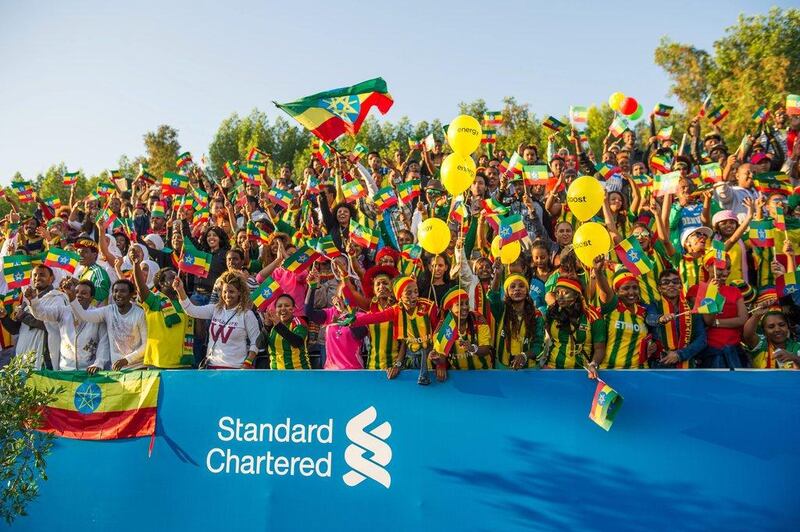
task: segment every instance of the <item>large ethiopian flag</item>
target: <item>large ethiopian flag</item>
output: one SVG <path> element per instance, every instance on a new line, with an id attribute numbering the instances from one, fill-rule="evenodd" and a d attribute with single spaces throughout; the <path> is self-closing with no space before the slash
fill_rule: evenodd
<path id="1" fill-rule="evenodd" d="M 277 107 L 285 111 L 316 136 L 326 143 L 331 143 L 345 133 L 352 135 L 357 134 L 370 109 L 374 106 L 384 115 L 394 103 L 387 90 L 386 82 L 380 77 L 353 86 L 335 89 L 315 94 L 292 102 L 281 104 L 274 102 Z"/>
<path id="2" fill-rule="evenodd" d="M 159 377 L 159 371 L 103 372 L 90 376 L 85 372 L 63 372 L 43 370 L 32 372 L 26 384 L 40 390 L 61 389 L 54 401 L 43 409 L 42 424 L 38 430 L 69 438 L 95 440 L 104 440 L 155 435 Z"/>

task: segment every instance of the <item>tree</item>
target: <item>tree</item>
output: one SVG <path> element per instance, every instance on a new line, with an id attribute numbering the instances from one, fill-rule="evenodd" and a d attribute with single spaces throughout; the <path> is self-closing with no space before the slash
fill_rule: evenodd
<path id="1" fill-rule="evenodd" d="M 34 365 L 33 357 L 28 355 L 16 355 L 0 372 L 0 488 L 0 514 L 9 524 L 18 516 L 26 516 L 26 507 L 38 494 L 38 481 L 47 479 L 45 459 L 52 447 L 52 436 L 32 430 L 41 423 L 41 408 L 52 402 L 63 389 L 55 389 L 44 392 L 26 386 L 25 382 Z"/>
<path id="2" fill-rule="evenodd" d="M 664 37 L 655 52 L 655 62 L 665 70 L 673 82 L 671 91 L 684 105 L 689 116 L 695 115 L 704 97 L 711 94 L 715 104 L 724 104 L 731 114 L 721 125 L 729 138 L 738 138 L 753 128 L 752 114 L 763 104 L 771 108 L 783 103 L 786 93 L 800 93 L 800 10 L 792 8 L 785 11 L 774 7 L 767 15 L 740 16 L 737 24 L 726 29 L 726 35 L 714 43 L 714 56 L 689 44 L 677 44 Z"/>
<path id="3" fill-rule="evenodd" d="M 154 132 L 147 132 L 144 136 L 144 140 L 147 156 L 146 156 L 149 172 L 158 177 L 162 177 L 166 171 L 174 171 L 177 157 L 180 149 L 180 144 L 178 141 L 178 131 L 168 125 L 162 125 Z"/>

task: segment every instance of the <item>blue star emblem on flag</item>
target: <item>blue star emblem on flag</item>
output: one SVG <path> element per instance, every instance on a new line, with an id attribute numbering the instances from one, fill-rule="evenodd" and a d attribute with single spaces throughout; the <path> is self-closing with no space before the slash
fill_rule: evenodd
<path id="1" fill-rule="evenodd" d="M 450 327 L 446 327 L 443 332 L 446 339 L 451 339 L 453 335 L 453 329 Z"/>
<path id="2" fill-rule="evenodd" d="M 353 95 L 344 96 L 321 100 L 321 106 L 348 123 L 353 124 L 357 118 L 360 112 L 360 101 L 358 97 Z"/>
<path id="3" fill-rule="evenodd" d="M 500 234 L 501 238 L 506 238 L 510 236 L 511 234 L 511 229 L 507 226 L 503 226 L 500 231 Z"/>
<path id="4" fill-rule="evenodd" d="M 598 398 L 597 403 L 602 406 L 605 404 L 607 396 L 606 392 L 601 392 L 598 396 Z"/>
<path id="5" fill-rule="evenodd" d="M 270 288 L 268 287 L 264 289 L 261 294 L 263 298 L 268 299 L 270 298 L 273 292 L 274 291 Z"/>
<path id="6" fill-rule="evenodd" d="M 84 382 L 79 385 L 75 392 L 74 399 L 74 404 L 76 408 L 80 413 L 87 414 L 94 412 L 99 407 L 102 400 L 102 393 L 100 387 L 96 384 L 92 382 Z"/>
<path id="7" fill-rule="evenodd" d="M 637 262 L 639 259 L 638 253 L 634 250 L 632 249 L 627 252 L 627 256 L 630 261 L 633 262 Z"/>
<path id="8" fill-rule="evenodd" d="M 13 276 L 14 280 L 16 281 L 20 281 L 24 279 L 24 273 L 20 272 L 15 272 Z"/>
<path id="9" fill-rule="evenodd" d="M 764 229 L 759 229 L 757 230 L 758 238 L 761 239 L 766 239 L 767 235 L 766 230 Z"/>
<path id="10" fill-rule="evenodd" d="M 69 262 L 69 258 L 65 256 L 60 256 L 58 259 L 58 263 L 61 264 L 66 264 Z"/>
<path id="11" fill-rule="evenodd" d="M 184 262 L 188 265 L 190 265 L 194 264 L 194 257 L 191 255 L 186 255 L 184 258 Z"/>

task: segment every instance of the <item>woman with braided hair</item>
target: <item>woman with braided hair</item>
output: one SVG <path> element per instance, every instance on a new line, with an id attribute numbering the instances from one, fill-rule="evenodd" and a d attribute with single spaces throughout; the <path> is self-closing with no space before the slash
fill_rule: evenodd
<path id="1" fill-rule="evenodd" d="M 546 349 L 543 355 L 543 366 L 548 368 L 563 369 L 586 368 L 590 373 L 590 378 L 596 378 L 596 367 L 589 363 L 593 360 L 602 360 L 605 356 L 607 326 L 598 309 L 586 304 L 580 282 L 575 279 L 563 277 L 556 282 L 554 293 L 556 302 L 548 307 L 545 316 Z"/>
<path id="2" fill-rule="evenodd" d="M 445 378 L 448 365 L 450 369 L 463 370 L 473 370 L 488 369 L 492 368 L 491 353 L 491 333 L 486 319 L 479 314 L 469 310 L 469 296 L 465 289 L 454 287 L 443 297 L 442 309 L 443 317 L 440 326 L 446 325 L 449 312 L 455 317 L 455 340 L 447 353 L 436 351 L 436 342 L 429 356 L 430 360 L 447 360 L 446 364 L 436 364 L 437 378 L 442 370 Z"/>
<path id="3" fill-rule="evenodd" d="M 541 314 L 536 308 L 529 294 L 530 287 L 527 279 L 518 273 L 507 276 L 503 286 L 505 295 L 501 299 L 500 292 L 493 290 L 488 294 L 491 304 L 491 310 L 495 323 L 495 368 L 508 369 L 535 368 L 543 345 L 543 322 Z M 500 273 L 496 269 L 495 276 Z"/>

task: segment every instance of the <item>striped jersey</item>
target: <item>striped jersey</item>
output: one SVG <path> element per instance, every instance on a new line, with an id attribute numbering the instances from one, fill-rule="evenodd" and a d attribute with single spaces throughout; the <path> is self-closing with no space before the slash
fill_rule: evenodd
<path id="1" fill-rule="evenodd" d="M 663 271 L 672 267 L 667 257 L 662 243 L 658 241 L 652 250 L 646 252 L 654 265 L 654 269 L 645 274 L 637 277 L 640 289 L 640 299 L 642 305 L 656 304 L 661 298 L 658 289 L 658 278 Z"/>
<path id="2" fill-rule="evenodd" d="M 466 337 L 466 343 L 480 347 L 491 346 L 491 332 L 488 323 L 482 316 L 471 313 L 474 327 L 469 327 L 467 323 L 462 324 L 461 328 L 456 335 L 456 340 L 451 349 L 449 356 L 450 369 L 461 370 L 470 370 L 491 369 L 491 357 L 487 355 L 482 357 L 475 354 L 468 354 L 458 341 L 458 339 L 463 332 Z"/>
<path id="3" fill-rule="evenodd" d="M 546 368 L 559 369 L 568 369 L 581 368 L 593 358 L 593 344 L 605 342 L 607 333 L 606 323 L 599 311 L 596 307 L 587 306 L 579 321 L 577 328 L 572 331 L 572 327 L 560 327 L 558 322 L 554 320 L 545 326 L 550 342 L 550 347 L 546 364 Z"/>
<path id="4" fill-rule="evenodd" d="M 369 336 L 370 340 L 367 358 L 366 369 L 388 369 L 393 363 L 399 350 L 399 343 L 394 337 L 394 325 L 392 321 L 387 321 L 368 325 Z M 389 307 L 381 307 L 377 299 L 371 303 L 370 312 L 378 312 L 384 310 Z"/>
<path id="5" fill-rule="evenodd" d="M 267 350 L 269 354 L 271 363 L 270 368 L 276 370 L 305 369 L 311 369 L 310 363 L 306 349 L 305 342 L 308 332 L 306 324 L 302 318 L 294 317 L 286 327 L 293 333 L 303 339 L 304 343 L 302 347 L 293 347 L 281 334 L 277 332 L 276 327 L 272 327 L 269 333 Z"/>
<path id="6" fill-rule="evenodd" d="M 605 359 L 601 367 L 605 369 L 617 369 L 640 368 L 644 367 L 646 340 L 649 332 L 645 321 L 646 309 L 638 303 L 633 311 L 629 310 L 615 295 L 608 303 L 602 305 L 601 310 L 606 321 L 607 327 L 606 354 Z"/>
<path id="7" fill-rule="evenodd" d="M 693 286 L 701 283 L 703 268 L 702 269 L 703 257 L 695 258 L 688 255 L 685 255 L 679 260 L 678 269 L 684 290 L 687 290 Z"/>
<path id="8" fill-rule="evenodd" d="M 771 346 L 764 335 L 760 334 L 758 337 L 759 341 L 755 347 L 751 349 L 746 349 L 751 361 L 751 367 L 758 369 L 775 369 L 779 368 L 786 369 L 795 369 L 793 363 L 781 364 L 775 359 L 774 354 L 775 348 Z M 785 350 L 792 354 L 796 355 L 800 354 L 800 342 L 792 339 L 787 339 Z"/>
<path id="9" fill-rule="evenodd" d="M 506 318 L 504 302 L 498 291 L 491 291 L 488 295 L 491 301 L 492 312 L 496 324 L 494 337 L 495 341 L 495 353 L 496 367 L 511 367 L 514 356 L 526 353 L 529 357 L 526 368 L 536 368 L 537 357 L 542 353 L 544 333 L 542 314 L 535 310 L 534 331 L 527 331 L 524 319 L 520 325 L 519 330 L 514 332 L 510 338 L 506 337 L 504 326 Z"/>

